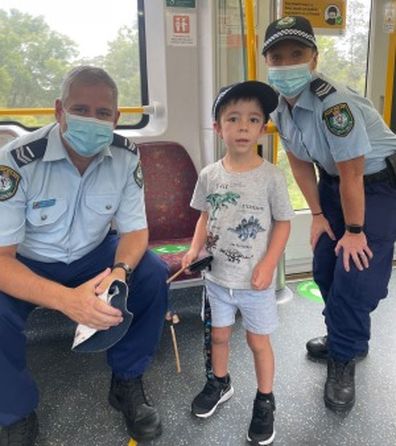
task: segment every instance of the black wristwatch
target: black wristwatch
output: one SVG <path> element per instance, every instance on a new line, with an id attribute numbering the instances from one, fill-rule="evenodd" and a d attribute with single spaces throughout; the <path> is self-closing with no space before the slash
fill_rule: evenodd
<path id="1" fill-rule="evenodd" d="M 123 262 L 119 262 L 115 264 L 112 269 L 113 270 L 116 268 L 120 268 L 124 270 L 126 274 L 126 282 L 128 283 L 133 271 L 131 267 L 125 263 Z"/>
<path id="2" fill-rule="evenodd" d="M 363 226 L 354 224 L 349 224 L 351 225 L 345 225 L 346 232 L 347 231 L 351 233 L 356 234 L 357 234 L 361 233 L 363 230 Z"/>

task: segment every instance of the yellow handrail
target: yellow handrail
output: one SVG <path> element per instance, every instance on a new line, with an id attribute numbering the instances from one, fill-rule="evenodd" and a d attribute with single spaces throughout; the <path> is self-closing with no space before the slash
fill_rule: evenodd
<path id="1" fill-rule="evenodd" d="M 247 61 L 247 74 L 248 80 L 256 80 L 257 77 L 256 72 L 256 39 L 254 15 L 254 0 L 245 0 L 246 31 Z M 274 135 L 274 149 L 273 151 L 272 162 L 277 165 L 278 157 L 278 146 L 279 142 L 278 137 L 278 133 L 277 129 L 271 120 L 267 125 L 267 129 L 266 133 Z"/>
<path id="2" fill-rule="evenodd" d="M 0 108 L 0 116 L 16 116 L 27 115 L 31 116 L 46 115 L 53 115 L 55 111 L 54 108 Z M 143 106 L 138 107 L 119 107 L 119 110 L 121 113 L 146 114 L 150 113 L 149 107 Z"/>
<path id="3" fill-rule="evenodd" d="M 247 51 L 247 74 L 248 80 L 256 80 L 256 38 L 254 22 L 254 4 L 253 0 L 245 0 L 246 29 L 246 35 L 247 43 L 246 41 Z"/>
<path id="4" fill-rule="evenodd" d="M 386 123 L 390 126 L 391 120 L 392 100 L 395 96 L 395 92 L 393 92 L 394 79 L 396 75 L 396 32 L 391 33 L 389 36 L 388 65 L 387 70 L 386 86 L 385 90 L 384 113 L 384 119 Z"/>

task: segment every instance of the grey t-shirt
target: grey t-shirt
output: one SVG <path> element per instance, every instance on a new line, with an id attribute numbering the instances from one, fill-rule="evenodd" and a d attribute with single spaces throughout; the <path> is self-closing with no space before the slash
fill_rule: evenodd
<path id="1" fill-rule="evenodd" d="M 192 207 L 199 210 L 208 212 L 207 239 L 207 249 L 214 257 L 211 271 L 206 274 L 207 278 L 224 287 L 236 289 L 251 289 L 251 276 L 254 268 L 266 251 L 274 220 L 285 221 L 290 220 L 294 214 L 288 195 L 286 182 L 282 173 L 279 169 L 265 160 L 260 166 L 250 171 L 238 173 L 225 171 L 221 160 L 204 168 L 200 173 L 191 202 Z"/>

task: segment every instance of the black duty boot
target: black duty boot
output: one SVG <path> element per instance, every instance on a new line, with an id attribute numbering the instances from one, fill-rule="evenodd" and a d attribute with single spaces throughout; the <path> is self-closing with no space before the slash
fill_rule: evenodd
<path id="1" fill-rule="evenodd" d="M 351 360 L 346 362 L 340 362 L 330 358 L 328 359 L 327 378 L 325 385 L 324 398 L 326 406 L 334 410 L 346 410 L 352 408 L 355 402 L 355 384 L 354 380 L 355 372 L 355 360 Z"/>
<path id="2" fill-rule="evenodd" d="M 325 360 L 328 358 L 327 337 L 328 335 L 324 336 L 313 338 L 306 343 L 306 347 L 308 354 L 310 358 L 317 359 Z M 368 355 L 368 350 L 357 355 L 355 359 L 358 360 L 364 359 Z"/>
<path id="3" fill-rule="evenodd" d="M 322 337 L 317 337 L 310 340 L 306 343 L 306 348 L 309 355 L 311 357 L 315 359 L 327 359 L 328 355 L 327 342 L 327 336 L 320 336 Z"/>
<path id="4" fill-rule="evenodd" d="M 125 418 L 128 432 L 131 437 L 137 441 L 143 441 L 153 439 L 160 435 L 162 431 L 161 423 L 159 415 L 156 409 L 148 402 L 144 392 L 143 385 L 141 377 L 127 380 L 123 380 L 116 378 L 113 374 L 109 396 L 109 403 L 117 410 L 122 412 Z"/>
<path id="5" fill-rule="evenodd" d="M 29 416 L 20 420 L 9 426 L 3 427 L 0 426 L 0 446 L 33 446 L 37 437 L 38 433 L 38 421 L 36 413 L 32 412 Z"/>

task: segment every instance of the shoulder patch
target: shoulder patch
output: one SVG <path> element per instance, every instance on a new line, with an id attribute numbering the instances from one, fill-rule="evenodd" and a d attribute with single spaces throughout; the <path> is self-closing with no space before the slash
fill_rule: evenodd
<path id="1" fill-rule="evenodd" d="M 315 78 L 310 84 L 310 88 L 313 93 L 322 101 L 328 96 L 336 91 L 335 87 L 334 87 L 326 81 L 320 78 Z"/>
<path id="2" fill-rule="evenodd" d="M 47 138 L 42 138 L 35 141 L 31 142 L 12 150 L 11 154 L 18 166 L 18 167 L 22 167 L 32 162 L 42 158 L 45 153 L 48 141 Z"/>
<path id="3" fill-rule="evenodd" d="M 135 143 L 130 141 L 129 139 L 118 134 L 114 133 L 113 135 L 113 139 L 112 144 L 113 145 L 117 147 L 123 148 L 131 152 L 136 155 L 137 155 L 138 152 L 137 147 Z"/>
<path id="4" fill-rule="evenodd" d="M 21 178 L 20 174 L 13 169 L 8 166 L 0 165 L 0 201 L 5 201 L 13 197 L 18 189 L 18 186 Z"/>
<path id="5" fill-rule="evenodd" d="M 323 113 L 323 118 L 329 131 L 335 135 L 343 137 L 347 136 L 353 128 L 355 123 L 353 115 L 347 103 L 339 103 L 327 109 Z"/>
<path id="6" fill-rule="evenodd" d="M 143 173 L 141 165 L 141 162 L 140 159 L 135 169 L 134 173 L 133 173 L 136 184 L 141 188 L 143 187 L 144 183 Z"/>

